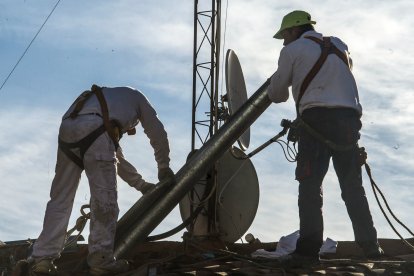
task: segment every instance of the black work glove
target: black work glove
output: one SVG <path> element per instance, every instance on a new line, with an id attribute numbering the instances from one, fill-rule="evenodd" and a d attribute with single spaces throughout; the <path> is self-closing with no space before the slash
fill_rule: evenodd
<path id="1" fill-rule="evenodd" d="M 155 184 L 147 182 L 146 182 L 144 183 L 143 183 L 139 190 L 143 195 L 150 191 L 154 188 L 155 188 Z"/>
<path id="2" fill-rule="evenodd" d="M 169 181 L 174 181 L 175 183 L 175 177 L 174 173 L 170 167 L 166 167 L 168 168 L 160 168 L 158 171 L 158 178 L 160 182 L 168 180 Z"/>

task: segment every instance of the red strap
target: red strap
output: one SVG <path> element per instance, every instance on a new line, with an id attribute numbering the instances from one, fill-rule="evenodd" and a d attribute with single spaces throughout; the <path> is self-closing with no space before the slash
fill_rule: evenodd
<path id="1" fill-rule="evenodd" d="M 348 57 L 333 44 L 331 43 L 330 45 L 329 54 L 336 54 L 349 68 L 350 66 Z M 304 37 L 318 43 L 322 48 L 325 42 L 315 37 L 309 36 Z M 326 37 L 323 37 L 324 41 Z"/>

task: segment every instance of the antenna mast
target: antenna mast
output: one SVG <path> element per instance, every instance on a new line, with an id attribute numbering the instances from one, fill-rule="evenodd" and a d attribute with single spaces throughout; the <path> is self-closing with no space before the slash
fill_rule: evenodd
<path id="1" fill-rule="evenodd" d="M 193 86 L 192 109 L 192 136 L 191 153 L 208 141 L 217 131 L 219 127 L 219 117 L 220 115 L 218 94 L 220 49 L 221 23 L 221 0 L 194 0 L 194 35 L 193 58 Z M 216 196 L 215 194 L 209 198 L 207 212 L 208 220 L 205 231 L 208 236 L 212 233 L 217 233 Z M 211 190 L 217 186 L 217 175 L 216 164 L 214 164 L 205 179 L 205 190 Z M 193 189 L 190 194 L 191 198 L 198 196 Z M 194 223 L 192 223 L 189 230 L 190 234 L 193 233 Z M 191 206 L 191 214 L 194 211 L 196 206 Z"/>

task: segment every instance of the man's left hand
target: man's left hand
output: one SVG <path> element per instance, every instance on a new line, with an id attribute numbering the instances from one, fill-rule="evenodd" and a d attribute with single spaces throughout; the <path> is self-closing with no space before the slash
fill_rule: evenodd
<path id="1" fill-rule="evenodd" d="M 140 189 L 140 191 L 143 195 L 147 193 L 153 189 L 154 187 L 155 189 L 155 184 L 147 182 L 146 182 L 144 183 L 143 183 Z"/>

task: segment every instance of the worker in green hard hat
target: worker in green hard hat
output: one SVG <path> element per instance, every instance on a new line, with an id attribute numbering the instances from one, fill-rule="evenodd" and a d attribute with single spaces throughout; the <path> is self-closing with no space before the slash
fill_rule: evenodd
<path id="1" fill-rule="evenodd" d="M 296 179 L 299 183 L 299 194 L 298 199 L 300 226 L 300 236 L 297 242 L 295 251 L 291 254 L 280 258 L 279 261 L 285 264 L 311 264 L 319 262 L 319 252 L 323 242 L 323 217 L 322 213 L 323 197 L 322 182 L 327 172 L 331 158 L 338 178 L 342 194 L 353 227 L 355 239 L 367 257 L 374 258 L 382 256 L 384 253 L 377 241 L 377 233 L 375 229 L 361 178 L 361 166 L 365 160 L 360 159 L 364 155 L 358 145 L 360 135 L 362 108 L 359 98 L 356 82 L 352 73 L 352 62 L 350 58 L 347 45 L 337 37 L 326 37 L 314 30 L 316 22 L 312 20 L 311 15 L 304 11 L 296 10 L 284 16 L 281 25 L 274 38 L 284 40 L 283 47 L 280 53 L 277 71 L 272 75 L 267 95 L 275 103 L 285 102 L 289 97 L 289 86 L 291 88 L 296 107 L 297 118 L 291 126 L 289 138 L 298 143 Z"/>
<path id="2" fill-rule="evenodd" d="M 280 29 L 278 31 L 273 37 L 277 39 L 284 39 L 284 37 L 282 34 L 283 31 L 289 29 L 293 30 L 291 29 L 294 27 L 308 25 L 313 28 L 311 25 L 316 23 L 315 21 L 311 20 L 311 18 L 310 14 L 304 11 L 297 10 L 288 14 L 283 18 Z"/>

